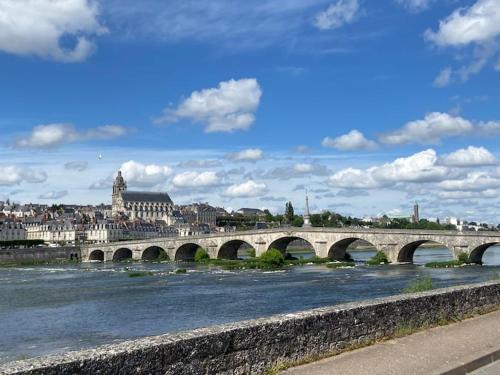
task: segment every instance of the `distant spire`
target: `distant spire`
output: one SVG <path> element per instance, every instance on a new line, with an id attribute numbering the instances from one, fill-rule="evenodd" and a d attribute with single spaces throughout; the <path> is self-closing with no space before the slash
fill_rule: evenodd
<path id="1" fill-rule="evenodd" d="M 309 202 L 307 190 L 306 191 L 305 206 L 304 217 L 303 215 L 304 222 L 303 227 L 311 227 L 310 215 Z"/>

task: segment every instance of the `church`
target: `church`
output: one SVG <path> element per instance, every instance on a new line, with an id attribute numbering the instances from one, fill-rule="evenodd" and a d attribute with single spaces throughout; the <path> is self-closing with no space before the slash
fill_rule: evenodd
<path id="1" fill-rule="evenodd" d="M 120 170 L 113 184 L 112 201 L 112 214 L 114 217 L 122 215 L 127 216 L 129 220 L 134 220 L 138 219 L 148 221 L 165 220 L 171 226 L 170 220 L 175 217 L 173 201 L 167 193 L 131 191 L 127 191 L 127 185 Z"/>

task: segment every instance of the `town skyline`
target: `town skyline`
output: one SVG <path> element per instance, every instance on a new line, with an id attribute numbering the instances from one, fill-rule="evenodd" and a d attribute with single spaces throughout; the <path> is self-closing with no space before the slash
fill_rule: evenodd
<path id="1" fill-rule="evenodd" d="M 0 119 L 0 200 L 54 204 L 106 204 L 116 171 L 122 170 L 131 190 L 167 191 L 176 203 L 205 202 L 227 208 L 254 207 L 280 213 L 285 201 L 292 201 L 302 212 L 306 187 L 309 191 L 312 211 L 330 210 L 354 217 L 407 214 L 415 200 L 425 209 L 425 217 L 453 217 L 499 223 L 500 169 L 498 143 L 500 132 L 498 14 L 490 11 L 500 5 L 499 0 L 443 1 L 390 0 L 377 4 L 359 0 L 297 0 L 287 5 L 252 1 L 239 7 L 225 0 L 183 7 L 181 1 L 164 2 L 151 0 L 145 8 L 133 2 L 70 0 L 62 11 L 55 2 L 41 1 L 30 15 L 38 20 L 30 30 L 0 21 L 0 32 L 12 37 L 0 40 L 0 78 L 6 90 L 0 92 L 2 115 Z M 0 5 L 0 15 L 9 20 L 28 6 L 26 1 L 7 1 Z M 462 33 L 470 21 L 480 25 L 473 34 Z"/>

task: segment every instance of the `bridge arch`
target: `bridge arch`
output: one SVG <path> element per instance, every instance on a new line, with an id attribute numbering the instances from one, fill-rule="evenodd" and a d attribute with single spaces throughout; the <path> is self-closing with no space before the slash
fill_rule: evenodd
<path id="1" fill-rule="evenodd" d="M 483 256 L 486 251 L 487 250 L 491 247 L 500 245 L 500 242 L 488 242 L 490 243 L 483 244 L 476 247 L 472 250 L 469 257 L 469 261 L 472 263 L 481 264 L 483 263 Z"/>
<path id="2" fill-rule="evenodd" d="M 287 249 L 290 244 L 295 241 L 302 241 L 307 244 L 308 247 L 310 247 L 312 252 L 317 256 L 318 254 L 315 248 L 311 242 L 306 239 L 302 237 L 291 235 L 293 236 L 288 236 L 280 237 L 275 240 L 268 246 L 267 250 L 272 249 L 276 249 L 280 251 L 284 254 L 286 255 L 287 253 Z"/>
<path id="3" fill-rule="evenodd" d="M 118 262 L 126 260 L 132 259 L 133 254 L 131 249 L 126 248 L 120 248 L 113 253 L 113 259 L 112 257 L 113 262 Z"/>
<path id="4" fill-rule="evenodd" d="M 104 251 L 100 250 L 93 250 L 89 255 L 89 260 L 92 261 L 97 261 L 104 262 L 105 258 L 105 256 Z"/>
<path id="5" fill-rule="evenodd" d="M 162 248 L 158 246 L 151 246 L 147 248 L 142 252 L 142 254 L 141 259 L 144 260 L 149 261 L 161 259 L 169 259 L 169 258 L 166 251 Z"/>
<path id="6" fill-rule="evenodd" d="M 244 240 L 230 240 L 222 245 L 219 249 L 217 253 L 217 259 L 229 259 L 233 260 L 238 258 L 238 250 L 242 247 L 247 247 L 252 248 L 254 247 Z"/>
<path id="7" fill-rule="evenodd" d="M 339 261 L 350 260 L 350 258 L 347 252 L 349 246 L 353 244 L 358 241 L 363 241 L 369 244 L 373 249 L 377 250 L 377 247 L 372 243 L 362 238 L 356 237 L 349 237 L 340 240 L 336 242 L 329 248 L 328 253 L 328 258 Z"/>
<path id="8" fill-rule="evenodd" d="M 196 243 L 185 243 L 175 250 L 175 260 L 178 261 L 193 261 L 195 256 L 196 251 L 200 248 L 200 245 Z"/>
<path id="9" fill-rule="evenodd" d="M 451 249 L 446 245 L 441 243 L 434 240 L 425 239 L 413 241 L 405 245 L 399 250 L 397 260 L 400 263 L 414 263 L 414 256 L 415 252 L 421 245 L 426 244 L 433 243 L 443 247 L 447 249 L 453 258 L 453 253 Z"/>

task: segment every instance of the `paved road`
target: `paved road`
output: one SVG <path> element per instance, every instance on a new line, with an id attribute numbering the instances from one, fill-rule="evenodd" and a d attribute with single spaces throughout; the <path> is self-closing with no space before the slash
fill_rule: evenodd
<path id="1" fill-rule="evenodd" d="M 283 375 L 319 375 L 332 374 L 353 375 L 426 374 L 441 374 L 494 352 L 500 350 L 500 311 L 492 313 L 447 326 L 435 328 L 405 337 L 384 342 L 368 347 L 345 353 L 310 364 L 293 368 L 283 372 Z M 500 364 L 497 363 L 491 367 L 493 372 L 477 373 L 481 375 L 490 374 L 500 374 Z M 489 371 L 487 367 L 481 370 Z"/>

